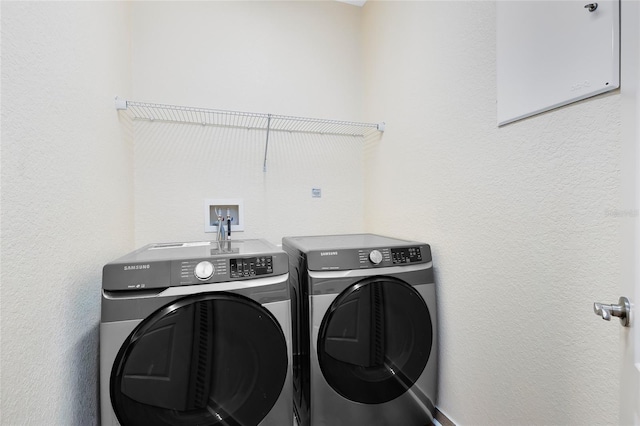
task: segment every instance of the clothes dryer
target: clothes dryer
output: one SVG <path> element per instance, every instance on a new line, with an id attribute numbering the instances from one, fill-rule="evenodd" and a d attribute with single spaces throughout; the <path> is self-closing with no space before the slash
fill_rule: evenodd
<path id="1" fill-rule="evenodd" d="M 103 426 L 172 425 L 245 425 L 280 426 L 292 424 L 290 305 L 287 255 L 279 248 L 263 240 L 235 240 L 219 242 L 201 242 L 148 245 L 106 265 L 103 270 L 102 308 L 100 330 L 100 370 L 101 416 Z"/>
<path id="2" fill-rule="evenodd" d="M 289 256 L 294 348 L 294 408 L 300 426 L 352 426 L 357 425 L 424 426 L 432 423 L 437 397 L 437 330 L 436 295 L 430 246 L 423 243 L 401 240 L 370 234 L 289 237 L 283 238 L 283 248 Z"/>

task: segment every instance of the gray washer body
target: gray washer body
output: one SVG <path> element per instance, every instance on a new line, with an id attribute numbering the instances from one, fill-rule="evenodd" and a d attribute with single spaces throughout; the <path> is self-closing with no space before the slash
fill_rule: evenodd
<path id="1" fill-rule="evenodd" d="M 286 378 L 281 392 L 275 404 L 259 425 L 264 426 L 289 425 L 293 422 L 291 388 L 291 309 L 288 285 L 288 257 L 282 250 L 264 240 L 233 240 L 220 242 L 196 242 L 147 245 L 104 266 L 103 273 L 102 305 L 100 331 L 100 388 L 101 422 L 102 426 L 119 426 L 110 395 L 110 382 L 115 359 L 124 342 L 140 323 L 162 307 L 187 296 L 207 293 L 230 293 L 244 296 L 258 303 L 275 317 L 286 340 L 288 363 Z M 213 267 L 213 274 L 207 279 L 199 279 L 194 272 L 199 262 L 209 262 Z M 233 318 L 229 318 L 229 327 L 233 327 Z"/>

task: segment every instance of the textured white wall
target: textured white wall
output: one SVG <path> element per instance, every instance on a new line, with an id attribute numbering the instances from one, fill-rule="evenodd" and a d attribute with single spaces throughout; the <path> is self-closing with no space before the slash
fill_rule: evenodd
<path id="1" fill-rule="evenodd" d="M 618 413 L 619 326 L 599 320 L 591 311 L 594 300 L 617 300 L 620 269 L 619 201 L 620 189 L 620 97 L 618 91 L 506 126 L 496 128 L 495 2 L 369 2 L 364 6 L 365 60 L 365 117 L 384 117 L 388 127 L 381 142 L 367 146 L 366 229 L 432 243 L 438 285 L 441 346 L 440 409 L 461 425 L 567 424 L 616 424 Z M 392 229 L 382 206 L 391 206 L 397 218 Z"/>
<path id="2" fill-rule="evenodd" d="M 134 100 L 210 108 L 359 121 L 361 114 L 361 8 L 335 2 L 270 2 L 138 2 L 133 5 L 133 76 Z M 363 143 L 354 138 L 274 132 L 270 134 L 267 174 L 262 172 L 266 132 L 173 124 L 135 122 L 135 241 L 138 246 L 151 242 L 214 239 L 215 233 L 204 234 L 203 200 L 214 198 L 243 198 L 245 211 L 245 231 L 231 238 L 265 238 L 277 244 L 286 235 L 357 232 L 364 230 L 364 200 Z M 322 199 L 311 199 L 312 187 L 322 188 Z"/>
<path id="3" fill-rule="evenodd" d="M 202 231 L 202 200 L 214 197 L 245 197 L 248 237 L 266 237 L 275 242 L 287 234 L 371 231 L 432 243 L 439 287 L 441 342 L 440 408 L 461 424 L 616 424 L 619 361 L 616 352 L 618 330 L 591 314 L 592 301 L 618 299 L 619 94 L 603 96 L 501 128 L 495 128 L 495 4 L 490 2 L 370 2 L 362 9 L 332 2 L 68 3 L 2 3 L 1 288 L 1 424 L 96 424 L 97 330 L 101 265 L 135 246 L 151 241 L 208 238 Z M 262 174 L 263 136 L 257 132 L 150 123 L 135 123 L 135 164 L 127 123 L 118 122 L 110 99 L 117 94 L 135 100 L 344 119 L 386 120 L 389 127 L 382 140 L 367 144 L 364 163 L 360 145 L 346 138 L 273 134 L 268 173 Z M 323 199 L 310 199 L 311 186 L 323 187 Z"/>
<path id="4" fill-rule="evenodd" d="M 129 11 L 126 2 L 6 2 L 1 3 L 2 58 L 1 257 L 3 268 L 0 282 L 1 396 L 0 423 L 4 425 L 88 425 L 97 423 L 97 382 L 98 332 L 102 265 L 133 248 L 132 153 L 131 136 L 119 121 L 113 105 L 113 95 L 130 93 Z"/>

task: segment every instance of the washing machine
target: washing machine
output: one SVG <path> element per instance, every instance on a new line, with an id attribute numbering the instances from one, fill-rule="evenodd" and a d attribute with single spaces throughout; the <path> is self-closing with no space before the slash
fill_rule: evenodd
<path id="1" fill-rule="evenodd" d="M 148 245 L 107 264 L 103 269 L 102 307 L 100 330 L 100 375 L 101 417 L 103 426 L 170 425 L 239 425 L 284 426 L 293 423 L 291 373 L 291 310 L 288 283 L 288 260 L 285 252 L 264 240 L 231 240 L 219 242 L 197 242 Z"/>
<path id="2" fill-rule="evenodd" d="M 438 363 L 436 294 L 430 245 L 370 234 L 290 237 L 283 238 L 283 248 L 289 256 L 292 303 L 294 364 L 293 369 L 294 409 L 300 426 L 334 426 L 381 425 L 424 426 L 432 424 L 437 398 L 437 379 Z"/>

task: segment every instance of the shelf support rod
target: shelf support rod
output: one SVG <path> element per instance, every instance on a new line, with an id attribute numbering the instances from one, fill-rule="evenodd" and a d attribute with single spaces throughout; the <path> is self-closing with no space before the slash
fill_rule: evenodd
<path id="1" fill-rule="evenodd" d="M 267 169 L 267 157 L 269 138 L 270 126 L 271 118 L 272 114 L 268 114 L 267 119 L 266 140 L 265 146 L 265 150 L 263 166 L 263 172 L 266 173 Z"/>

